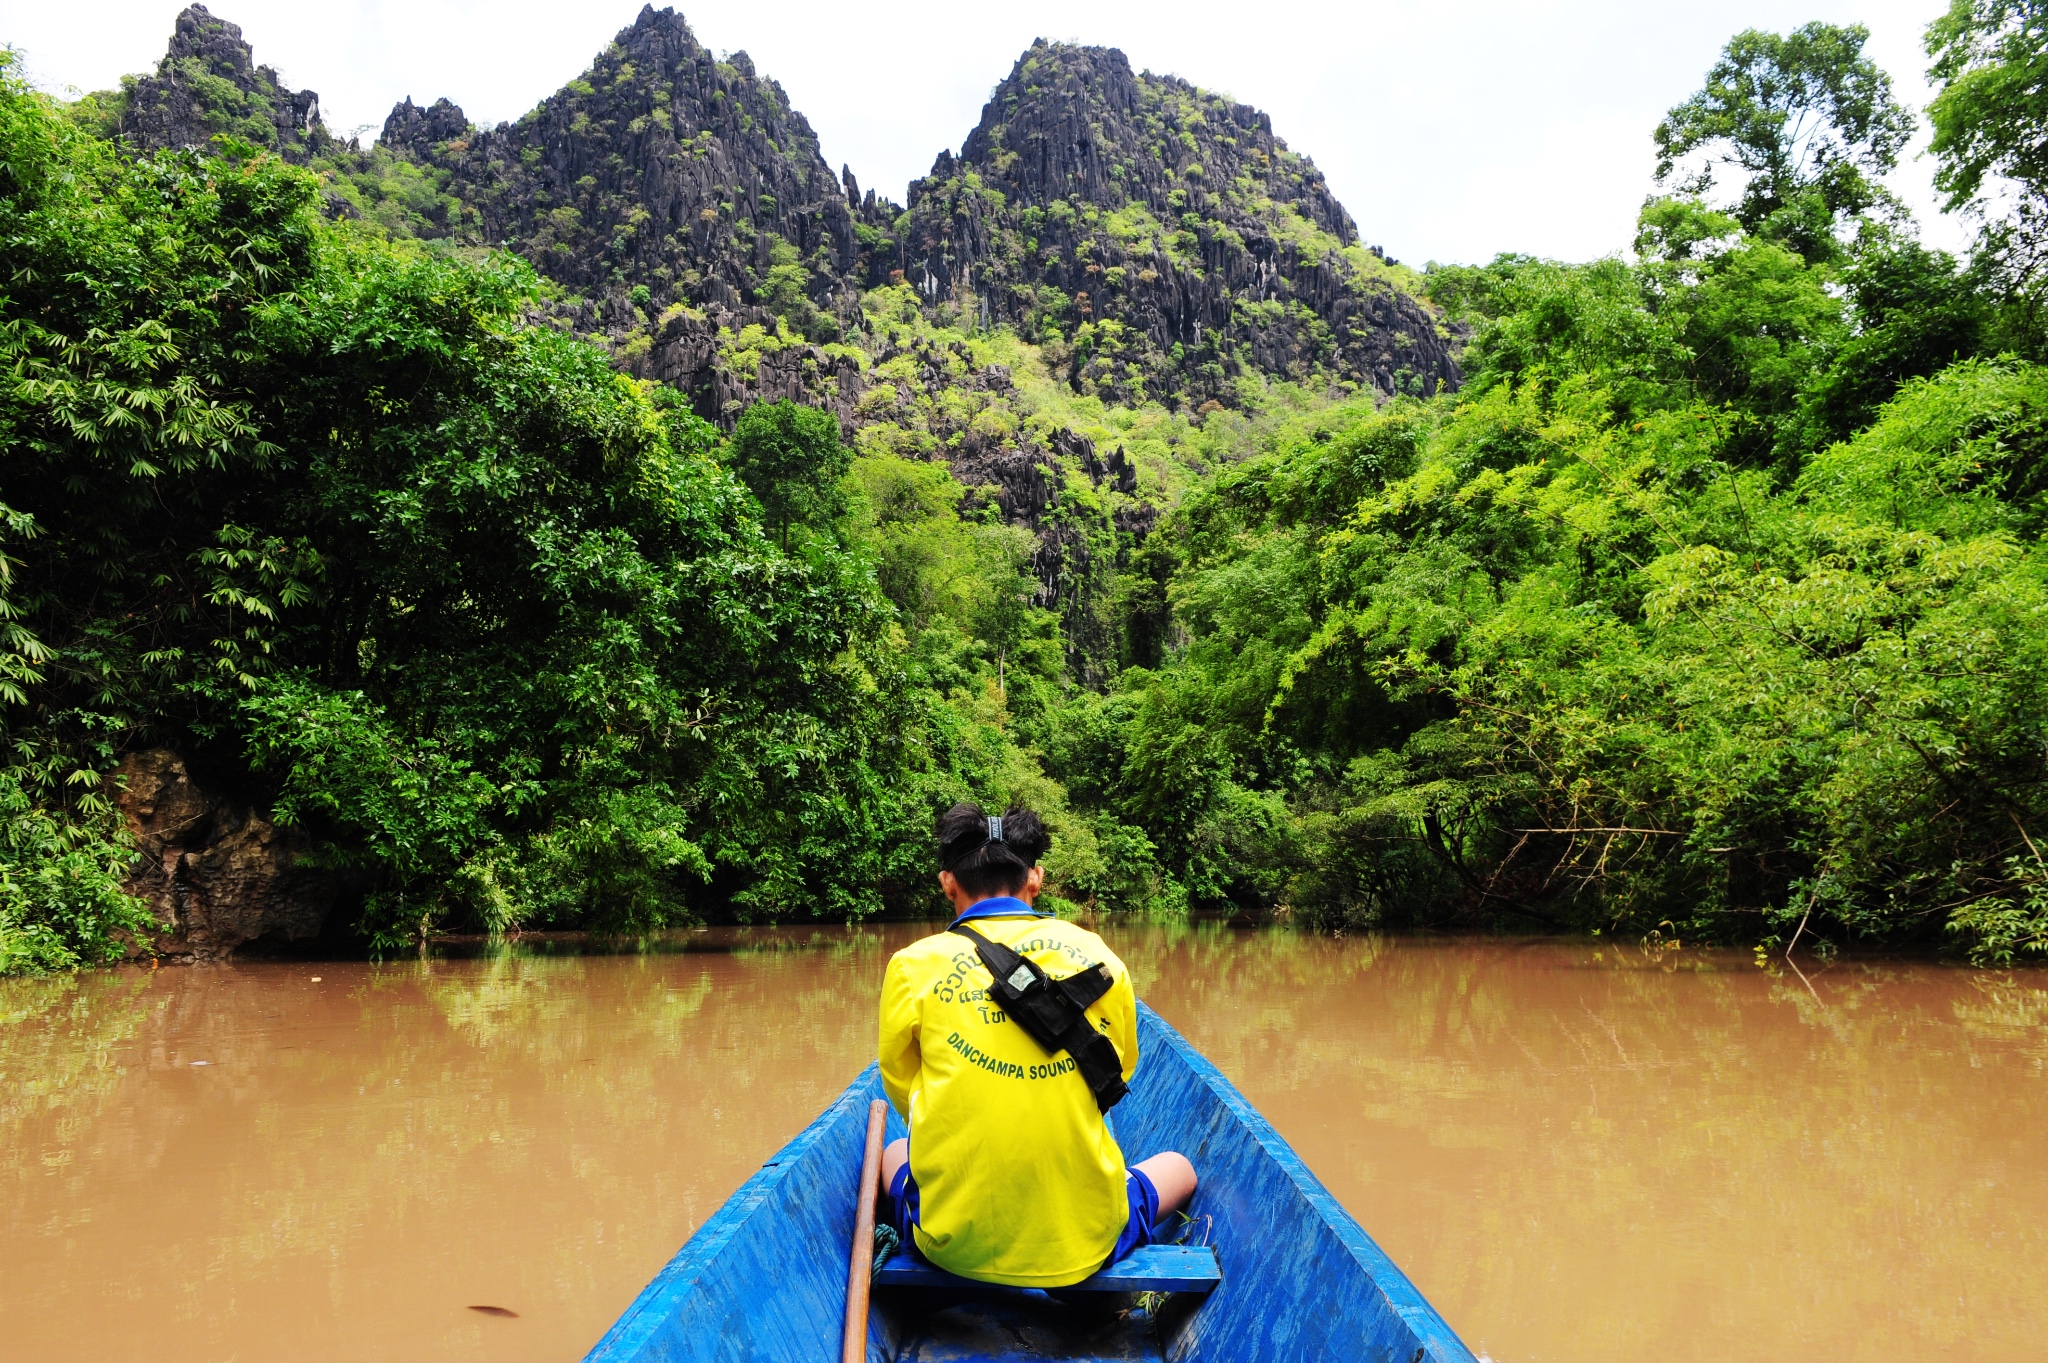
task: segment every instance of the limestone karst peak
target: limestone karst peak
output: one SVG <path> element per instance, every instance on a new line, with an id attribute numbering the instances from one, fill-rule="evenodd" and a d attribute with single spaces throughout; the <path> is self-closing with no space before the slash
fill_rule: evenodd
<path id="1" fill-rule="evenodd" d="M 136 77 L 123 97 L 118 130 L 132 145 L 145 149 L 177 147 L 206 148 L 216 136 L 234 137 L 303 163 L 328 136 L 319 116 L 319 97 L 313 90 L 289 91 L 273 68 L 257 65 L 239 26 L 211 14 L 204 5 L 195 4 L 178 13 L 166 53 L 152 73 Z M 223 82 L 237 93 L 234 101 L 223 100 L 207 83 Z"/>
<path id="2" fill-rule="evenodd" d="M 395 106 L 386 120 L 379 140 L 386 146 L 419 154 L 423 153 L 434 144 L 465 136 L 471 129 L 462 109 L 444 97 L 436 100 L 430 107 L 420 108 L 408 96 Z"/>
<path id="3" fill-rule="evenodd" d="M 911 187 L 910 274 L 932 298 L 967 298 L 1030 335 L 1087 342 L 1073 357 L 1072 382 L 1124 402 L 1171 389 L 1194 401 L 1231 401 L 1237 375 L 1248 369 L 1274 374 L 1324 373 L 1385 391 L 1429 392 L 1457 380 L 1457 368 L 1431 317 L 1385 260 L 1359 246 L 1356 226 L 1313 163 L 1278 139 L 1266 114 L 1175 77 L 1135 72 L 1122 50 L 1039 41 L 1024 52 L 992 95 L 957 156 L 942 151 L 929 176 Z"/>
<path id="4" fill-rule="evenodd" d="M 418 233 L 516 250 L 559 286 L 576 330 L 605 335 L 632 331 L 679 308 L 768 319 L 824 343 L 862 326 L 862 291 L 898 280 L 912 284 L 928 307 L 960 307 L 980 325 L 1010 324 L 1029 340 L 1056 344 L 1070 385 L 1113 401 L 1232 402 L 1246 373 L 1399 392 L 1431 392 L 1458 379 L 1448 345 L 1408 274 L 1367 247 L 1314 163 L 1285 144 L 1264 112 L 1174 77 L 1138 70 L 1122 49 L 1038 40 L 1018 56 L 956 151 L 942 149 L 900 209 L 861 185 L 850 166 L 831 172 L 810 123 L 742 50 L 721 58 L 704 46 L 677 10 L 647 5 L 571 81 L 514 122 L 479 130 L 450 99 L 394 105 L 376 151 L 432 168 L 432 203 L 417 182 L 378 190 L 375 171 L 329 166 L 329 205 Z M 255 58 L 240 29 L 196 5 L 183 12 L 157 74 L 137 80 L 121 126 L 141 146 L 199 146 L 223 131 L 309 164 L 329 144 L 312 92 L 289 92 Z M 740 396 L 707 396 L 709 351 L 686 361 L 657 343 L 633 368 L 689 385 L 716 410 Z M 225 79 L 240 101 L 213 98 Z"/>

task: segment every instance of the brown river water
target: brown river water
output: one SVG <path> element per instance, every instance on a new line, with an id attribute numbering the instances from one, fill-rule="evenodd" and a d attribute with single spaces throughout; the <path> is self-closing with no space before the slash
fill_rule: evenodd
<path id="1" fill-rule="evenodd" d="M 1480 1355 L 1502 1363 L 1713 1360 L 2022 1360 L 2048 1353 L 2048 971 L 1983 973 L 1928 963 L 1839 962 L 1806 978 L 1738 954 L 1542 942 L 1428 941 L 1112 924 L 1100 929 L 1132 966 L 1143 996 L 1233 1078 Z M 729 1192 L 841 1089 L 871 1054 L 874 993 L 887 953 L 921 928 L 702 931 L 640 956 L 510 954 L 399 963 L 248 964 L 0 982 L 0 1359 L 188 1363 L 270 1360 L 575 1360 Z"/>

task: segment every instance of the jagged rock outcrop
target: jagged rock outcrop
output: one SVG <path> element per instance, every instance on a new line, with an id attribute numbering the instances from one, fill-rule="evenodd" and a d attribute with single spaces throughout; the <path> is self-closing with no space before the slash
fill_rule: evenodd
<path id="1" fill-rule="evenodd" d="M 673 10 L 646 6 L 582 74 L 515 123 L 480 129 L 449 99 L 394 105 L 376 148 L 337 144 L 319 123 L 315 96 L 284 91 L 231 25 L 189 8 L 156 75 L 130 82 L 123 124 L 142 145 L 185 145 L 227 128 L 312 165 L 327 181 L 329 212 L 367 216 L 394 233 L 515 249 L 558 286 L 543 319 L 606 344 L 622 370 L 681 389 L 701 414 L 727 426 L 751 402 L 788 398 L 835 412 L 850 440 L 864 424 L 894 425 L 883 446 L 946 462 L 975 498 L 1033 532 L 1041 603 L 1061 608 L 1069 641 L 1089 640 L 1098 598 L 1159 517 L 1121 446 L 1094 447 L 1031 417 L 1006 368 L 900 333 L 908 323 L 1015 325 L 1074 390 L 1129 407 L 1154 398 L 1197 417 L 1241 402 L 1247 377 L 1427 394 L 1458 381 L 1451 343 L 1405 273 L 1367 245 L 1315 166 L 1275 137 L 1268 116 L 1175 78 L 1135 73 L 1121 51 L 1038 42 L 1021 57 L 956 155 L 942 153 L 904 211 L 825 163 L 811 126 L 742 52 L 719 61 Z M 910 283 L 927 311 L 899 292 L 867 316 L 860 292 L 890 283 Z M 1061 506 L 1063 480 L 1078 463 L 1100 495 Z M 1000 406 L 983 431 L 972 414 Z"/>
<path id="2" fill-rule="evenodd" d="M 758 75 L 745 52 L 718 61 L 673 10 L 646 6 L 587 71 L 514 124 L 475 129 L 445 99 L 422 111 L 408 99 L 395 108 L 385 126 L 385 144 L 449 174 L 449 189 L 478 213 L 480 239 L 517 249 L 545 274 L 594 304 L 604 327 L 633 325 L 673 306 L 768 307 L 814 340 L 836 339 L 856 312 L 856 282 L 871 273 L 874 246 L 855 230 L 862 215 L 886 220 L 890 206 L 855 207 L 853 178 L 830 172 L 811 127 L 775 82 Z"/>
<path id="3" fill-rule="evenodd" d="M 137 943 L 137 951 L 204 960 L 223 958 L 252 943 L 280 944 L 317 937 L 338 896 L 334 876 L 310 865 L 307 839 L 196 783 L 177 753 L 156 749 L 130 755 L 116 771 L 115 797 L 142 856 L 124 888 L 151 904 L 163 935 L 154 943 Z"/>
<path id="4" fill-rule="evenodd" d="M 461 108 L 445 98 L 437 99 L 429 108 L 421 109 L 408 96 L 393 108 L 384 125 L 379 141 L 389 148 L 407 153 L 418 159 L 426 159 L 434 151 L 434 145 L 468 137 L 470 126 Z"/>
<path id="5" fill-rule="evenodd" d="M 713 304 L 699 310 L 676 306 L 655 323 L 644 345 L 629 343 L 614 351 L 622 366 L 636 378 L 657 380 L 686 394 L 700 415 L 728 424 L 749 405 L 786 399 L 833 412 L 840 420 L 843 434 L 850 440 L 857 425 L 856 405 L 867 384 L 859 363 L 851 354 L 777 336 L 776 313 L 762 308 L 732 309 Z M 759 338 L 740 363 L 729 347 L 721 348 L 720 337 L 745 334 L 753 326 Z"/>
<path id="6" fill-rule="evenodd" d="M 515 249 L 567 292 L 550 310 L 580 333 L 604 340 L 631 373 L 681 382 L 717 421 L 758 396 L 801 395 L 851 418 L 852 385 L 823 371 L 844 366 L 799 347 L 849 339 L 867 323 L 857 301 L 861 290 L 902 279 L 931 303 L 963 306 L 970 321 L 1013 324 L 1038 341 L 1075 389 L 1127 405 L 1152 397 L 1185 409 L 1237 404 L 1244 374 L 1425 394 L 1458 380 L 1450 342 L 1405 275 L 1367 246 L 1313 164 L 1275 137 L 1268 116 L 1174 78 L 1135 73 L 1121 51 L 1038 42 L 1019 59 L 956 156 L 942 152 L 905 212 L 824 163 L 813 129 L 742 52 L 719 61 L 672 9 L 644 8 L 582 75 L 513 124 L 477 129 L 450 100 L 395 105 L 374 153 L 335 143 L 320 123 L 316 95 L 283 90 L 271 68 L 256 66 L 238 28 L 195 6 L 183 12 L 158 73 L 129 82 L 120 126 L 140 146 L 203 145 L 214 132 L 234 132 L 330 175 L 329 210 L 373 215 L 397 231 Z M 744 328 L 765 317 L 761 363 L 726 364 L 712 311 Z M 394 157 L 433 169 L 433 192 L 422 199 L 415 179 L 380 199 L 379 178 Z"/>
<path id="7" fill-rule="evenodd" d="M 141 149 L 206 148 L 217 133 L 240 138 L 297 163 L 305 163 L 323 143 L 331 142 L 319 115 L 319 98 L 315 92 L 285 89 L 274 69 L 254 64 L 252 50 L 237 25 L 214 17 L 203 5 L 194 4 L 178 14 L 168 49 L 153 74 L 136 77 L 126 85 L 118 128 L 122 136 Z"/>
<path id="8" fill-rule="evenodd" d="M 1274 135 L 1267 115 L 1173 78 L 1134 74 L 1122 51 L 1041 42 L 1025 53 L 989 101 L 958 157 L 942 152 L 929 176 L 911 187 L 908 277 L 929 300 L 956 299 L 1035 335 L 1055 332 L 1070 345 L 1071 377 L 1079 387 L 1122 402 L 1146 395 L 1187 402 L 1233 401 L 1233 378 L 1246 369 L 1299 380 L 1340 379 L 1388 391 L 1432 392 L 1458 380 L 1450 346 L 1430 311 L 1402 288 L 1381 254 L 1360 244 L 1355 226 L 1316 168 Z"/>

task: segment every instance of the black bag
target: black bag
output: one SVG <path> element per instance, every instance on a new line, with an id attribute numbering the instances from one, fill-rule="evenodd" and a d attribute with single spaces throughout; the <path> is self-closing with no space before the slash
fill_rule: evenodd
<path id="1" fill-rule="evenodd" d="M 1103 1113 L 1111 1109 L 1126 1093 L 1121 1062 L 1113 1043 L 1089 1023 L 1084 1011 L 1110 989 L 1115 979 L 1107 966 L 1101 963 L 1068 977 L 1053 980 L 1039 966 L 963 923 L 949 929 L 974 941 L 979 958 L 992 975 L 991 996 L 1051 1056 L 1067 1051 Z"/>

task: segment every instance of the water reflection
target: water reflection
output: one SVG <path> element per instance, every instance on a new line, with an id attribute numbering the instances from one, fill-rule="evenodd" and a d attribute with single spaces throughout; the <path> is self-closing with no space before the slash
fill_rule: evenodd
<path id="1" fill-rule="evenodd" d="M 0 985 L 0 1302 L 11 1356 L 43 1359 L 577 1357 L 698 1223 L 863 1065 L 873 1044 L 873 992 L 887 954 L 916 930 L 883 929 L 699 932 L 637 956 L 574 955 L 546 943 L 459 960 L 116 972 Z M 1737 955 L 1535 943 L 1343 939 L 1119 924 L 1105 927 L 1150 1001 L 1232 1076 L 1476 1347 L 1503 1361 L 1768 1357 L 2020 1359 L 2048 1322 L 2038 1294 L 2048 1213 L 2048 978 L 1893 963 L 1840 964 L 1809 980 L 1765 973 Z M 516 1320 L 468 1312 L 480 1303 L 517 1310 Z"/>
<path id="2" fill-rule="evenodd" d="M 872 1022 L 848 986 L 879 974 L 887 953 L 879 936 L 835 934 L 824 950 L 786 952 L 741 933 L 684 954 L 600 957 L 500 955 L 482 960 L 240 967 L 87 975 L 47 1000 L 48 982 L 0 983 L 11 1024 L 0 1037 L 0 1092 L 38 1082 L 48 1097 L 5 1110 L 0 1295 L 10 1357 L 100 1359 L 577 1357 L 722 1198 L 841 1088 L 872 1047 Z M 517 1320 L 481 1317 L 464 1309 L 479 1303 L 516 1309 Z"/>
<path id="3" fill-rule="evenodd" d="M 1154 1003 L 1234 1077 L 1474 1345 L 1503 1360 L 1768 1357 L 2017 1359 L 2038 1354 L 2048 1188 L 2042 981 L 1917 965 L 1840 964 L 1809 982 L 1764 974 L 1737 956 L 1545 945 L 1404 943 L 1379 948 L 1296 940 L 1264 950 L 1163 943 L 1149 965 Z"/>

